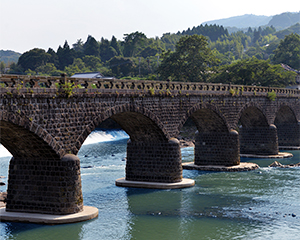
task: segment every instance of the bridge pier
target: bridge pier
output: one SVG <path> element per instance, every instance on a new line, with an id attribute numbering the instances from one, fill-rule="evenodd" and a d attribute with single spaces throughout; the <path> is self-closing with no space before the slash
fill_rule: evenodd
<path id="1" fill-rule="evenodd" d="M 278 145 L 281 147 L 289 146 L 290 147 L 300 147 L 300 121 L 293 123 L 287 123 L 276 125 L 277 127 L 278 141 Z"/>
<path id="2" fill-rule="evenodd" d="M 277 129 L 275 125 L 271 124 L 270 126 L 266 126 L 266 127 L 263 126 L 247 128 L 241 127 L 240 130 L 240 153 L 243 154 L 266 155 L 277 155 L 278 153 L 278 144 Z"/>
<path id="3" fill-rule="evenodd" d="M 194 165 L 215 165 L 232 166 L 240 164 L 239 147 L 239 136 L 236 130 L 232 130 L 228 133 L 224 132 L 208 132 L 210 133 L 202 132 L 197 132 L 195 138 L 195 158 Z"/>
<path id="4" fill-rule="evenodd" d="M 174 138 L 167 141 L 157 142 L 132 142 L 130 139 L 127 144 L 127 152 L 126 175 L 125 179 L 119 179 L 115 182 L 117 186 L 132 187 L 157 188 L 167 189 L 170 188 L 181 188 L 193 186 L 195 184 L 194 180 L 186 179 L 182 179 L 182 174 L 181 153 L 179 141 Z"/>
<path id="5" fill-rule="evenodd" d="M 18 157 L 14 157 L 10 160 L 6 210 L 8 212 L 20 212 L 59 215 L 73 214 L 83 211 L 83 200 L 81 187 L 80 166 L 79 158 L 75 155 L 67 154 L 61 159 L 50 155 L 48 159 L 27 159 Z"/>

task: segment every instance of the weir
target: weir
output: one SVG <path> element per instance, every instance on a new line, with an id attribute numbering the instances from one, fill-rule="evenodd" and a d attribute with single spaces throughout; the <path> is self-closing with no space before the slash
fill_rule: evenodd
<path id="1" fill-rule="evenodd" d="M 6 211 L 60 215 L 73 214 L 85 211 L 84 199 L 82 199 L 80 173 L 80 161 L 76 156 L 86 138 L 99 124 L 109 118 L 115 120 L 130 137 L 127 147 L 126 178 L 115 183 L 120 186 L 135 186 L 142 187 L 173 188 L 193 186 L 193 181 L 186 185 L 187 179 L 183 179 L 180 149 L 177 138 L 180 130 L 189 117 L 193 120 L 198 130 L 195 146 L 195 165 L 240 166 L 240 153 L 251 154 L 278 155 L 278 143 L 300 148 L 299 133 L 300 107 L 300 90 L 247 86 L 239 86 L 220 84 L 150 81 L 90 79 L 0 75 L 0 112 L 1 142 L 13 155 L 10 165 Z M 268 98 L 268 92 L 275 92 L 277 98 L 273 101 Z M 233 95 L 231 89 L 240 94 Z"/>

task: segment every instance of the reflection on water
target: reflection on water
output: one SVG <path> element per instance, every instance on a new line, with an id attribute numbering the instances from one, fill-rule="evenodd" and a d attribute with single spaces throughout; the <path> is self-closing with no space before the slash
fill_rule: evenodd
<path id="1" fill-rule="evenodd" d="M 297 239 L 300 233 L 300 184 L 300 168 L 281 169 L 266 167 L 275 160 L 263 159 L 241 159 L 245 161 L 250 161 L 259 164 L 262 168 L 249 172 L 228 173 L 224 172 L 206 172 L 194 170 L 183 170 L 183 177 L 194 179 L 197 184 L 192 188 L 168 190 L 158 190 L 115 187 L 115 179 L 125 176 L 126 139 L 117 139 L 117 141 L 104 142 L 84 145 L 78 155 L 81 160 L 82 186 L 85 205 L 96 206 L 99 210 L 99 217 L 93 220 L 80 223 L 54 226 L 14 223 L 0 223 L 0 239 L 115 239 L 236 239 Z M 8 163 L 11 157 L 0 157 L 0 175 L 7 175 Z M 300 163 L 300 151 L 291 151 L 295 156 L 291 159 L 276 160 L 283 164 Z M 183 161 L 193 161 L 193 148 L 187 148 L 182 150 Z M 2 186 L 0 190 L 5 191 L 7 186 Z"/>

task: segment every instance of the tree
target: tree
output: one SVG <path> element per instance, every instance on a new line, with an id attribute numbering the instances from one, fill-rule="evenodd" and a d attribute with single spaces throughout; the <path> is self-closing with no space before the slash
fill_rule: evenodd
<path id="1" fill-rule="evenodd" d="M 240 60 L 235 62 L 229 65 L 225 65 L 220 67 L 218 73 L 214 75 L 212 81 L 218 83 L 231 83 L 241 85 L 271 86 L 276 87 L 285 87 L 289 85 L 295 84 L 295 73 L 286 71 L 279 65 L 273 65 L 268 61 L 263 60 L 259 60 L 254 57 L 250 59 Z"/>
<path id="2" fill-rule="evenodd" d="M 92 55 L 98 57 L 100 57 L 100 48 L 98 42 L 93 37 L 89 35 L 86 42 L 85 41 L 84 48 L 84 54 L 87 55 Z"/>
<path id="3" fill-rule="evenodd" d="M 117 53 L 117 56 L 120 56 L 121 54 L 121 50 L 120 45 L 116 38 L 113 36 L 112 37 L 111 42 L 110 44 L 112 48 L 114 48 Z"/>
<path id="4" fill-rule="evenodd" d="M 295 69 L 299 69 L 300 71 L 300 35 L 298 34 L 293 34 L 292 32 L 292 34 L 285 36 L 284 40 L 281 40 L 278 46 L 274 51 L 274 55 L 273 60 L 274 63 L 284 63 Z"/>
<path id="5" fill-rule="evenodd" d="M 186 36 L 182 37 L 176 45 L 176 49 L 175 52 L 167 51 L 163 56 L 163 60 L 158 70 L 162 79 L 166 79 L 170 77 L 176 81 L 189 81 L 193 82 L 198 81 L 206 81 L 207 76 L 209 67 L 217 63 L 218 61 L 216 57 L 213 54 L 210 48 L 208 48 L 208 44 L 207 40 L 204 36 L 196 35 L 191 36 Z"/>
<path id="6" fill-rule="evenodd" d="M 92 71 L 96 71 L 101 67 L 102 67 L 100 58 L 93 56 L 88 55 L 83 58 L 83 62 L 84 62 L 86 67 L 87 67 Z"/>
<path id="7" fill-rule="evenodd" d="M 44 49 L 35 48 L 29 51 L 28 51 L 21 55 L 18 61 L 18 66 L 19 66 L 25 71 L 29 69 L 34 70 L 38 67 L 43 65 L 49 62 L 51 55 L 47 53 L 46 53 Z"/>
<path id="8" fill-rule="evenodd" d="M 63 48 L 60 45 L 57 51 L 57 55 L 59 60 L 59 69 L 62 70 L 67 66 L 73 63 L 73 61 L 75 57 L 75 53 L 73 49 L 70 49 L 70 48 L 67 41 L 65 41 Z"/>
<path id="9" fill-rule="evenodd" d="M 105 62 L 112 58 L 113 57 L 118 55 L 117 51 L 111 46 L 109 41 L 106 39 L 102 38 L 101 40 L 100 47 L 100 53 L 101 59 L 104 63 Z"/>
<path id="10" fill-rule="evenodd" d="M 58 56 L 55 51 L 51 48 L 49 48 L 47 52 L 47 53 L 51 55 L 50 60 L 49 58 L 49 63 L 53 63 L 56 68 L 60 67 L 59 66 L 59 60 Z"/>
<path id="11" fill-rule="evenodd" d="M 134 68 L 134 64 L 132 60 L 130 58 L 118 57 L 114 57 L 108 62 L 109 64 L 109 68 L 111 69 L 113 76 L 114 74 L 117 78 L 118 77 L 130 76 Z"/>
<path id="12" fill-rule="evenodd" d="M 135 56 L 136 53 L 139 52 L 139 51 L 143 45 L 143 44 L 147 38 L 145 34 L 137 31 L 136 32 L 129 34 L 124 34 L 124 40 L 123 44 L 124 48 L 123 53 L 125 57 L 131 57 Z"/>
<path id="13" fill-rule="evenodd" d="M 1 61 L 0 64 L 0 73 L 5 73 L 5 65 L 4 61 Z"/>

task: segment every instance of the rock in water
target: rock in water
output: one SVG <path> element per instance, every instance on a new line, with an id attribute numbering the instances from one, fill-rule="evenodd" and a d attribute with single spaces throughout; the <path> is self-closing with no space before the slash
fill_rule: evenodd
<path id="1" fill-rule="evenodd" d="M 268 166 L 270 167 L 280 167 L 284 166 L 280 163 L 276 161 L 274 162 L 273 163 Z"/>

